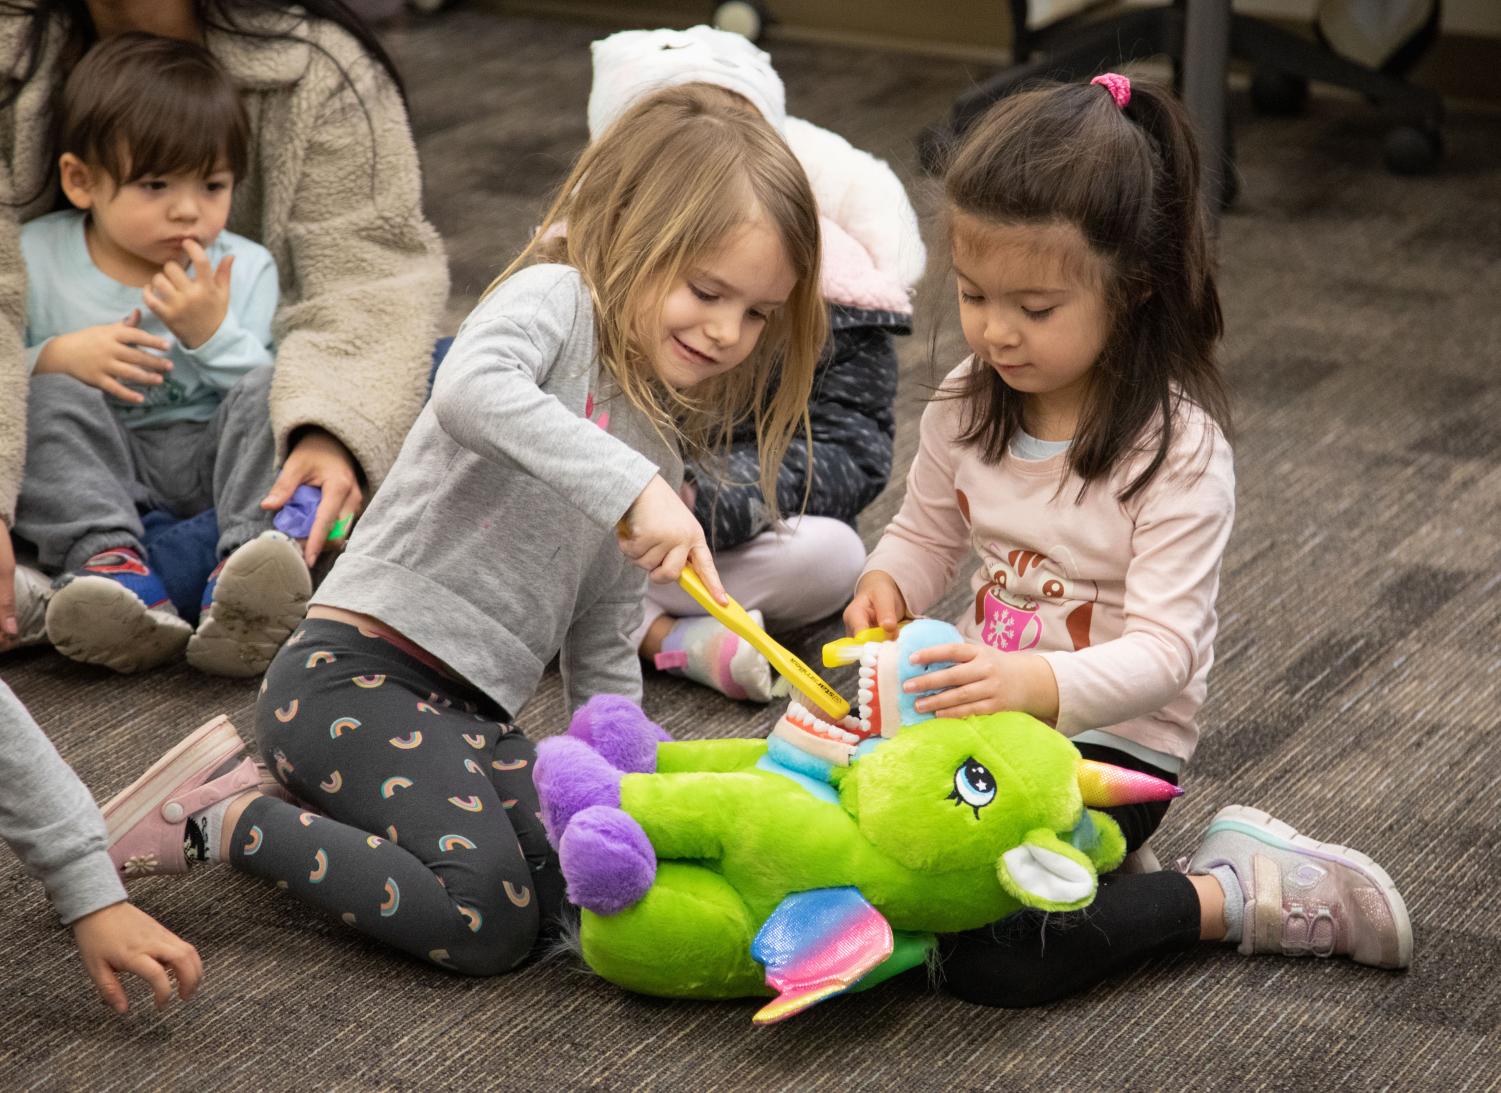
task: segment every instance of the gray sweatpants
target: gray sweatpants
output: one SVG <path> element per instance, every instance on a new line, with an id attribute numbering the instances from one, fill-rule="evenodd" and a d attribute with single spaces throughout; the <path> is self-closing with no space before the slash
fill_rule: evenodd
<path id="1" fill-rule="evenodd" d="M 221 558 L 272 525 L 273 514 L 258 507 L 275 479 L 275 444 L 268 411 L 272 367 L 254 369 L 227 393 L 211 421 L 127 429 L 115 415 L 102 392 L 65 374 L 33 375 L 29 386 L 26 462 L 12 531 L 35 546 L 40 565 L 49 571 L 78 569 L 94 553 L 120 547 L 142 548 L 141 512 L 162 508 L 184 518 L 216 507 Z"/>

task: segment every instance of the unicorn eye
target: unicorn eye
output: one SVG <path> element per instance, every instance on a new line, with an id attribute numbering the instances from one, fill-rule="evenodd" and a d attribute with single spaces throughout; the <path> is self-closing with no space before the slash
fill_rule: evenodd
<path id="1" fill-rule="evenodd" d="M 968 758 L 956 771 L 954 777 L 954 791 L 946 798 L 954 801 L 956 805 L 963 804 L 972 808 L 978 820 L 980 809 L 990 804 L 995 798 L 997 791 L 995 779 L 986 767 L 973 758 Z"/>

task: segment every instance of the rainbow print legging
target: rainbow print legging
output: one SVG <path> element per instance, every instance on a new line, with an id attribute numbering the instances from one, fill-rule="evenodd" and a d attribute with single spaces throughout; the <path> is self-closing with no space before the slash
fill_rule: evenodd
<path id="1" fill-rule="evenodd" d="M 255 723 L 261 755 L 278 780 L 310 809 L 265 796 L 246 807 L 233 834 L 231 862 L 375 939 L 451 970 L 478 975 L 504 973 L 524 959 L 561 911 L 563 882 L 540 821 L 531 768 L 535 749 L 496 704 L 377 636 L 331 619 L 305 619 L 271 664 L 258 699 Z"/>

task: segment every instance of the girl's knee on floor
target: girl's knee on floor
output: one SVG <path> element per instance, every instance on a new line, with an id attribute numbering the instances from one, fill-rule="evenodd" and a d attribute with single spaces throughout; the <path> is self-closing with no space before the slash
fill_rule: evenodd
<path id="1" fill-rule="evenodd" d="M 337 816 L 307 810 L 264 796 L 251 802 L 239 818 L 231 843 L 230 861 L 236 868 L 277 884 L 293 898 L 310 905 L 377 940 L 450 971 L 477 976 L 501 975 L 523 962 L 536 949 L 546 897 L 522 861 L 509 825 L 499 825 L 471 837 L 457 834 L 404 836 L 405 843 L 341 821 Z"/>
<path id="2" fill-rule="evenodd" d="M 467 927 L 445 946 L 428 950 L 429 959 L 450 970 L 473 976 L 494 976 L 513 971 L 528 958 L 536 948 L 540 929 L 537 898 L 534 889 L 528 886 L 527 906 L 515 906 L 511 894 L 514 890 L 510 884 L 496 876 L 494 889 L 504 893 L 488 906 L 474 909 L 483 914 L 496 916 L 497 930 L 469 933 Z M 443 939 L 437 939 L 435 945 L 443 945 Z M 446 949 L 446 958 L 440 956 Z"/>

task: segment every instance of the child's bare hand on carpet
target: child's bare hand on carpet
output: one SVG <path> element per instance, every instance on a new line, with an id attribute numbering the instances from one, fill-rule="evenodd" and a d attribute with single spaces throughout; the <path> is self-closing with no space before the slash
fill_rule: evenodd
<path id="1" fill-rule="evenodd" d="M 147 981 L 152 990 L 157 1009 L 165 1008 L 172 998 L 172 978 L 176 979 L 178 996 L 184 1000 L 191 998 L 197 989 L 203 969 L 197 950 L 130 903 L 120 902 L 90 913 L 72 924 L 73 933 L 85 967 L 104 1002 L 119 1013 L 126 1013 L 129 1004 L 126 993 L 118 978 L 118 972 L 134 974 Z"/>

